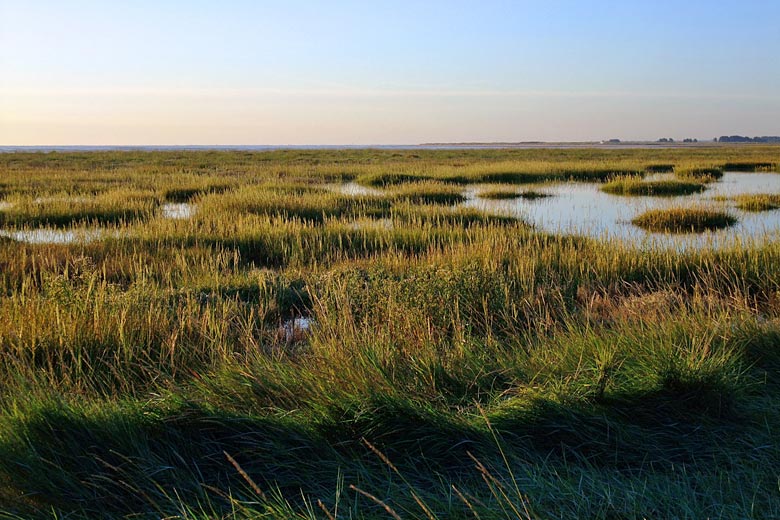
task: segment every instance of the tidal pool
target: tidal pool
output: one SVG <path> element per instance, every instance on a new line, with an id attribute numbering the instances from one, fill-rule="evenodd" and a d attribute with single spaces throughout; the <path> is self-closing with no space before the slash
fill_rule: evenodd
<path id="1" fill-rule="evenodd" d="M 169 219 L 186 219 L 190 218 L 195 214 L 196 210 L 195 205 L 188 203 L 166 203 L 161 206 L 162 216 Z"/>
<path id="2" fill-rule="evenodd" d="M 720 201 L 714 199 L 744 194 L 767 193 L 780 193 L 780 175 L 771 173 L 747 173 L 727 172 L 719 181 L 708 184 L 704 192 L 691 195 L 666 197 L 613 195 L 602 192 L 600 183 L 559 183 L 522 187 L 550 194 L 550 197 L 533 200 L 514 199 L 510 200 L 489 200 L 478 197 L 480 187 L 472 187 L 464 193 L 468 199 L 463 205 L 494 213 L 516 217 L 525 221 L 542 231 L 582 235 L 600 238 L 618 238 L 642 245 L 668 245 L 679 248 L 724 245 L 734 240 L 772 238 L 780 236 L 780 210 L 753 213 L 737 209 L 733 201 Z M 629 223 L 633 218 L 647 210 L 699 206 L 728 211 L 738 219 L 738 223 L 724 230 L 694 234 L 672 234 L 647 232 Z M 649 177 L 646 180 L 658 180 L 670 177 L 663 174 Z"/>
<path id="3" fill-rule="evenodd" d="M 0 237 L 4 237 L 12 239 L 16 241 L 32 244 L 56 244 L 89 243 L 102 237 L 102 230 L 67 230 L 45 229 L 32 229 L 30 230 L 0 230 Z"/>
<path id="4" fill-rule="evenodd" d="M 330 184 L 325 186 L 326 188 L 339 193 L 351 196 L 376 196 L 384 194 L 381 190 L 364 186 L 355 182 L 348 182 L 350 183 L 338 184 Z"/>
<path id="5" fill-rule="evenodd" d="M 290 343 L 300 341 L 308 335 L 313 324 L 313 320 L 308 317 L 297 317 L 284 322 L 280 328 L 281 335 L 287 343 Z"/>

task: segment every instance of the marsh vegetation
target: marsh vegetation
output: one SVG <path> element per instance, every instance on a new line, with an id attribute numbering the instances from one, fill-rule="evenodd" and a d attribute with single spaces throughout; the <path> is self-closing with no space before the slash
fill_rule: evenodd
<path id="1" fill-rule="evenodd" d="M 693 207 L 695 208 L 683 208 L 652 210 L 642 213 L 633 219 L 632 223 L 637 226 L 650 231 L 680 233 L 692 233 L 725 228 L 736 223 L 738 219 L 725 212 Z"/>
<path id="2" fill-rule="evenodd" d="M 630 240 L 546 229 L 516 214 L 489 212 L 470 205 L 469 190 L 556 194 L 575 185 L 618 201 L 659 197 L 622 197 L 600 192 L 602 183 L 627 176 L 639 179 L 654 165 L 726 168 L 727 163 L 761 164 L 761 178 L 776 178 L 780 147 L 752 147 L 672 150 L 522 150 L 194 152 L 0 153 L 0 218 L 0 509 L 11 518 L 410 518 L 771 518 L 780 516 L 778 488 L 780 409 L 780 240 L 767 232 L 721 247 L 641 247 Z M 18 233 L 94 233 L 93 238 L 31 243 Z M 496 201 L 524 208 L 572 202 L 561 197 Z M 696 198 L 731 182 L 727 173 Z M 738 214 L 732 199 L 714 202 Z M 690 211 L 677 221 L 687 229 Z"/>
<path id="3" fill-rule="evenodd" d="M 704 191 L 706 187 L 702 182 L 698 182 L 677 180 L 666 180 L 644 181 L 640 179 L 630 178 L 619 178 L 606 183 L 600 188 L 604 192 L 617 195 L 638 196 L 665 196 L 688 195 Z"/>
<path id="4" fill-rule="evenodd" d="M 780 208 L 780 194 L 745 194 L 736 196 L 732 198 L 736 203 L 736 207 L 743 210 L 753 212 L 757 212 L 774 210 Z"/>

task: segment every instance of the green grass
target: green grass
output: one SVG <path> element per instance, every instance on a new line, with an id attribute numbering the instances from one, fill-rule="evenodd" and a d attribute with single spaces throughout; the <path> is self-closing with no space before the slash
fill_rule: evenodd
<path id="1" fill-rule="evenodd" d="M 671 209 L 648 210 L 630 221 L 635 225 L 649 231 L 658 232 L 687 233 L 721 229 L 731 226 L 737 222 L 736 218 L 725 212 L 701 208 L 675 208 Z"/>
<path id="2" fill-rule="evenodd" d="M 0 225 L 11 227 L 67 227 L 79 225 L 101 225 L 127 223 L 146 220 L 153 216 L 159 204 L 154 194 L 149 192 L 121 189 L 89 197 L 83 196 L 74 197 L 67 194 L 56 194 L 48 197 L 34 198 L 27 196 L 11 198 L 11 206 L 0 212 Z"/>
<path id="3" fill-rule="evenodd" d="M 700 182 L 677 180 L 668 180 L 644 181 L 632 178 L 618 178 L 603 185 L 600 189 L 605 192 L 616 195 L 641 196 L 671 196 L 688 195 L 701 192 L 705 190 L 705 185 Z"/>
<path id="4" fill-rule="evenodd" d="M 780 242 L 750 239 L 720 250 L 639 249 L 630 243 L 540 233 L 515 219 L 454 205 L 465 183 L 488 178 L 560 180 L 609 177 L 617 171 L 643 171 L 648 164 L 715 164 L 774 161 L 778 148 L 752 147 L 636 150 L 315 151 L 0 154 L 4 196 L 20 230 L 56 224 L 42 215 L 66 214 L 62 227 L 106 226 L 105 239 L 84 244 L 27 244 L 0 238 L 0 516 L 12 518 L 391 518 L 390 510 L 402 518 L 772 518 L 780 516 L 777 485 L 780 384 Z M 349 196 L 332 191 L 329 185 L 383 172 L 409 174 L 405 182 L 387 184 L 381 195 Z M 161 218 L 160 205 L 178 185 L 188 190 L 198 212 L 184 221 Z M 111 222 L 74 216 L 82 207 L 143 213 Z M 302 315 L 313 319 L 310 331 L 287 334 L 285 321 Z M 690 213 L 675 220 L 687 231 Z"/>
<path id="5" fill-rule="evenodd" d="M 423 182 L 417 183 L 405 184 L 390 191 L 390 197 L 397 201 L 425 204 L 456 204 L 466 200 L 465 196 L 461 193 L 461 188 L 446 185 L 446 184 L 434 182 Z"/>

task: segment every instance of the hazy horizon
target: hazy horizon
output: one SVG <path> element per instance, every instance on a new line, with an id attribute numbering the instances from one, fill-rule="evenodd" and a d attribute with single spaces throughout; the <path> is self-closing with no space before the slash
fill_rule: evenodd
<path id="1" fill-rule="evenodd" d="M 648 141 L 662 137 L 710 139 L 722 135 L 780 135 L 780 31 L 780 2 L 750 0 L 735 8 L 724 2 L 660 2 L 638 5 L 607 2 L 470 2 L 336 2 L 326 5 L 314 1 L 264 2 L 136 2 L 128 6 L 89 1 L 0 1 L 0 146 L 107 145 L 111 146 L 240 145 L 383 145 L 446 142 L 595 141 L 612 138 Z"/>

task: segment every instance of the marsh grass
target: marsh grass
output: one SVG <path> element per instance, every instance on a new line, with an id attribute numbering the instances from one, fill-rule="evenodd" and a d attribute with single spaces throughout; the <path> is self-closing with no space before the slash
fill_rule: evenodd
<path id="1" fill-rule="evenodd" d="M 723 176 L 723 168 L 719 167 L 699 166 L 676 166 L 674 170 L 675 175 L 681 179 L 689 179 L 701 182 L 715 182 Z"/>
<path id="2" fill-rule="evenodd" d="M 746 211 L 755 212 L 770 211 L 780 208 L 780 195 L 776 194 L 747 194 L 736 196 L 731 198 L 736 204 L 736 208 Z"/>
<path id="3" fill-rule="evenodd" d="M 392 190 L 389 195 L 392 199 L 398 201 L 422 204 L 456 204 L 466 200 L 461 188 L 446 185 L 446 184 L 434 182 L 422 182 L 405 184 Z"/>
<path id="4" fill-rule="evenodd" d="M 199 204 L 202 214 L 221 215 L 225 213 L 240 214 L 247 214 L 287 218 L 297 218 L 305 221 L 322 222 L 328 218 L 347 216 L 369 216 L 380 217 L 389 215 L 391 200 L 382 196 L 366 196 L 354 197 L 342 194 L 299 189 L 295 187 L 288 189 L 270 189 L 263 187 L 251 187 L 225 195 L 204 197 Z"/>
<path id="5" fill-rule="evenodd" d="M 702 208 L 673 208 L 667 209 L 649 210 L 631 220 L 632 224 L 649 231 L 656 232 L 687 233 L 723 229 L 736 223 L 738 219 L 726 212 Z"/>
<path id="6" fill-rule="evenodd" d="M 599 182 L 619 176 L 642 176 L 641 167 L 635 163 L 626 161 L 575 161 L 567 162 L 527 161 L 497 161 L 454 166 L 436 165 L 405 172 L 390 172 L 376 171 L 357 176 L 356 182 L 367 186 L 384 187 L 410 183 L 418 183 L 428 181 L 436 181 L 455 185 L 474 184 L 528 184 L 544 182 L 569 181 Z"/>
<path id="7" fill-rule="evenodd" d="M 723 168 L 725 171 L 744 172 L 770 172 L 776 169 L 779 163 L 778 162 L 758 161 L 740 161 L 738 162 L 728 162 L 724 163 Z"/>
<path id="8" fill-rule="evenodd" d="M 223 193 L 231 189 L 233 185 L 225 183 L 205 182 L 199 182 L 198 184 L 185 186 L 168 187 L 164 189 L 164 199 L 171 202 L 183 203 L 186 202 L 192 202 L 203 195 Z"/>
<path id="9" fill-rule="evenodd" d="M 66 194 L 60 194 L 43 198 L 20 197 L 13 199 L 12 204 L 0 213 L 0 225 L 15 227 L 68 227 L 78 225 L 96 225 L 130 223 L 148 219 L 153 215 L 159 204 L 155 194 L 148 192 L 122 189 L 88 197 L 73 197 Z"/>
<path id="10" fill-rule="evenodd" d="M 526 172 L 560 178 L 563 171 L 611 172 L 644 168 L 646 164 L 771 160 L 777 150 L 746 147 L 675 151 L 330 151 L 50 154 L 0 154 L 6 198 L 33 207 L 34 198 L 81 194 L 115 208 L 149 203 L 145 217 L 109 225 L 103 241 L 68 244 L 26 244 L 0 238 L 0 511 L 9 518 L 387 518 L 392 512 L 403 518 L 740 518 L 780 516 L 776 476 L 780 353 L 780 245 L 775 241 L 746 241 L 721 250 L 638 249 L 624 242 L 542 234 L 514 219 L 441 203 L 418 203 L 391 195 L 405 183 L 389 186 L 386 196 L 350 197 L 319 187 L 385 171 L 411 172 L 436 194 L 462 187 L 440 179 Z M 199 211 L 188 220 L 153 218 L 168 188 L 196 186 Z M 303 315 L 317 324 L 291 342 L 279 331 L 285 321 Z M 208 185 L 230 185 L 235 189 L 207 194 Z"/>
<path id="11" fill-rule="evenodd" d="M 644 171 L 648 173 L 670 173 L 674 172 L 675 165 L 670 163 L 660 163 L 658 164 L 650 164 L 645 167 Z"/>
<path id="12" fill-rule="evenodd" d="M 689 195 L 695 193 L 699 193 L 705 190 L 706 186 L 701 182 L 677 180 L 667 180 L 645 181 L 633 178 L 619 178 L 606 183 L 600 187 L 601 191 L 616 195 L 639 196 L 672 196 Z"/>

